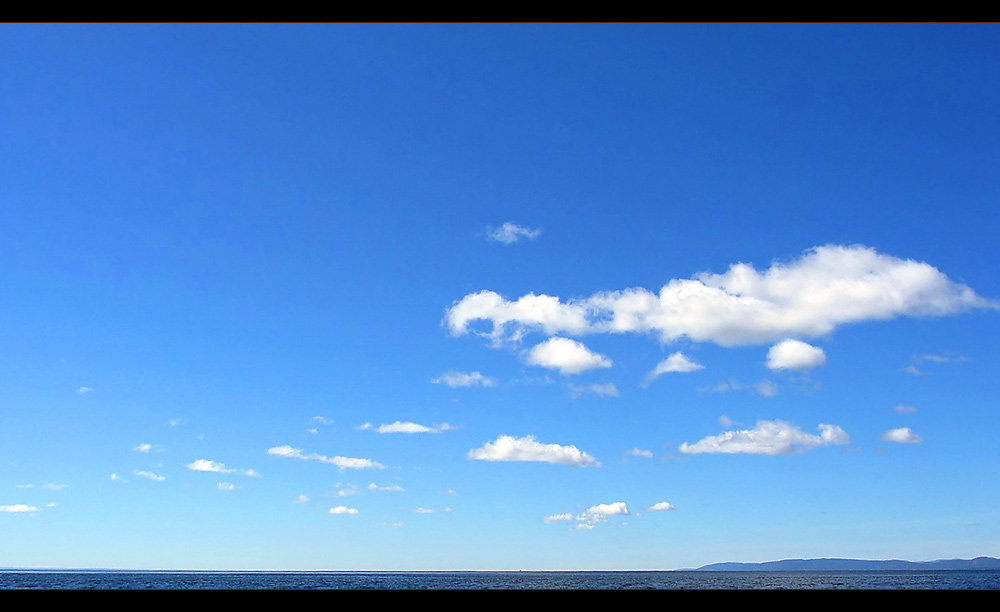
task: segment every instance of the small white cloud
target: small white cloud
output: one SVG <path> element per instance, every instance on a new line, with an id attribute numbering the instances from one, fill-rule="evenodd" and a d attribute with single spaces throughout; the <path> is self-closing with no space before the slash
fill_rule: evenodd
<path id="1" fill-rule="evenodd" d="M 396 528 L 402 527 L 405 524 L 401 521 L 397 521 L 397 522 L 384 523 L 388 526 Z"/>
<path id="2" fill-rule="evenodd" d="M 525 359 L 528 364 L 558 370 L 564 375 L 574 375 L 588 370 L 600 368 L 610 368 L 613 364 L 612 360 L 605 356 L 592 351 L 583 344 L 570 338 L 554 337 L 537 345 L 528 351 Z"/>
<path id="3" fill-rule="evenodd" d="M 892 411 L 898 414 L 913 414 L 917 413 L 917 408 L 913 406 L 909 405 L 902 404 L 898 404 L 892 408 Z"/>
<path id="4" fill-rule="evenodd" d="M 900 369 L 899 372 L 904 372 L 910 374 L 914 376 L 925 376 L 932 375 L 932 372 L 924 371 L 921 370 L 911 363 L 910 365 Z"/>
<path id="5" fill-rule="evenodd" d="M 231 473 L 237 471 L 234 469 L 226 468 L 223 463 L 215 462 L 210 460 L 200 459 L 184 466 L 189 470 L 196 471 L 218 473 Z"/>
<path id="6" fill-rule="evenodd" d="M 435 512 L 435 510 L 433 509 L 419 507 L 413 509 L 412 512 L 420 514 L 430 514 Z"/>
<path id="7" fill-rule="evenodd" d="M 350 496 L 358 494 L 360 490 L 358 486 L 354 484 L 346 484 L 337 482 L 335 486 L 338 490 L 337 491 L 337 496 L 341 497 Z"/>
<path id="8" fill-rule="evenodd" d="M 67 484 L 49 483 L 40 487 L 45 490 L 54 491 L 59 491 L 66 488 L 70 486 Z"/>
<path id="9" fill-rule="evenodd" d="M 138 470 L 134 470 L 133 474 L 144 478 L 156 481 L 164 481 L 165 477 L 161 476 L 149 471 Z"/>
<path id="10" fill-rule="evenodd" d="M 360 514 L 358 510 L 354 508 L 350 508 L 345 506 L 338 506 L 336 507 L 332 507 L 328 512 L 329 514 L 340 515 L 355 515 Z"/>
<path id="11" fill-rule="evenodd" d="M 505 222 L 500 228 L 487 227 L 487 235 L 489 239 L 509 245 L 518 241 L 523 237 L 529 239 L 535 239 L 541 234 L 541 230 L 528 228 L 509 222 Z"/>
<path id="12" fill-rule="evenodd" d="M 452 388 L 465 387 L 474 387 L 478 386 L 485 387 L 493 387 L 497 385 L 497 379 L 492 377 L 486 376 L 477 371 L 466 373 L 449 371 L 436 378 L 432 379 L 431 383 L 440 384 L 444 384 Z"/>
<path id="13" fill-rule="evenodd" d="M 330 425 L 334 423 L 334 420 L 321 416 L 314 416 L 308 421 L 311 423 L 318 423 L 324 425 Z"/>
<path id="14" fill-rule="evenodd" d="M 391 485 L 379 486 L 374 483 L 370 483 L 367 488 L 372 491 L 385 491 L 400 492 L 404 491 L 403 487 L 396 485 Z"/>
<path id="15" fill-rule="evenodd" d="M 675 510 L 676 506 L 666 501 L 662 501 L 654 504 L 647 509 L 650 511 L 668 511 Z"/>
<path id="16" fill-rule="evenodd" d="M 7 513 L 31 513 L 40 511 L 37 507 L 31 506 L 24 504 L 15 504 L 13 505 L 0 505 L 0 512 Z"/>
<path id="17" fill-rule="evenodd" d="M 778 393 L 778 388 L 776 384 L 768 380 L 765 380 L 758 383 L 754 386 L 755 390 L 761 395 L 765 397 L 775 397 Z"/>
<path id="18" fill-rule="evenodd" d="M 608 504 L 599 504 L 589 507 L 582 515 L 586 517 L 604 517 L 616 515 L 626 515 L 630 514 L 625 502 L 615 502 Z"/>
<path id="19" fill-rule="evenodd" d="M 679 449 L 682 453 L 693 454 L 710 453 L 778 455 L 801 452 L 832 444 L 841 445 L 850 443 L 850 438 L 843 429 L 835 425 L 819 424 L 820 435 L 806 433 L 795 426 L 782 421 L 759 421 L 753 429 L 746 430 L 728 431 L 718 435 L 707 437 L 693 444 L 683 443 Z"/>
<path id="20" fill-rule="evenodd" d="M 109 477 L 110 480 L 114 481 L 127 482 L 127 481 L 116 473 L 112 473 Z"/>
<path id="21" fill-rule="evenodd" d="M 226 482 L 217 482 L 217 489 L 225 491 L 231 491 L 236 489 L 237 487 L 236 485 Z"/>
<path id="22" fill-rule="evenodd" d="M 45 507 L 50 508 L 55 507 L 58 505 L 54 502 L 50 502 L 45 504 Z"/>
<path id="23" fill-rule="evenodd" d="M 412 422 L 405 422 L 397 421 L 393 423 L 381 425 L 374 430 L 379 434 L 392 433 L 405 433 L 409 434 L 420 433 L 439 433 L 456 428 L 446 423 L 436 424 L 432 427 L 426 426 Z M 358 429 L 371 429 L 370 424 L 365 424 L 369 427 L 363 426 Z"/>
<path id="24" fill-rule="evenodd" d="M 646 377 L 645 382 L 648 383 L 665 373 L 688 373 L 704 369 L 703 365 L 692 360 L 680 352 L 675 352 L 659 363 Z"/>
<path id="25" fill-rule="evenodd" d="M 640 457 L 649 458 L 653 458 L 653 452 L 648 450 L 642 449 L 636 447 L 626 451 L 626 454 L 633 456 Z"/>
<path id="26" fill-rule="evenodd" d="M 360 469 L 371 468 L 384 469 L 384 465 L 370 459 L 354 458 L 339 456 L 330 457 L 314 453 L 306 455 L 299 449 L 294 448 L 288 445 L 283 445 L 270 448 L 266 452 L 270 455 L 285 458 L 293 458 L 303 460 L 309 460 L 332 464 L 338 467 L 341 471 L 345 469 Z"/>
<path id="27" fill-rule="evenodd" d="M 255 478 L 259 478 L 261 477 L 260 473 L 259 473 L 252 469 L 243 469 L 245 470 L 241 470 L 241 473 L 246 476 Z"/>
<path id="28" fill-rule="evenodd" d="M 802 372 L 807 372 L 815 368 L 826 364 L 826 354 L 822 349 L 795 339 L 786 339 L 772 346 L 768 351 L 766 364 L 769 369 L 776 370 L 792 370 Z"/>
<path id="29" fill-rule="evenodd" d="M 923 442 L 923 438 L 915 433 L 908 427 L 901 427 L 884 432 L 880 438 L 884 441 L 898 443 L 919 443 Z"/>
<path id="30" fill-rule="evenodd" d="M 544 444 L 537 441 L 533 435 L 529 435 L 519 438 L 501 435 L 493 442 L 488 442 L 481 448 L 470 450 L 467 455 L 469 459 L 494 462 L 501 461 L 544 462 L 548 463 L 582 467 L 598 467 L 602 465 L 594 457 L 580 450 L 575 446 L 565 446 L 557 444 Z"/>
<path id="31" fill-rule="evenodd" d="M 83 386 L 76 388 L 76 392 L 81 395 L 88 393 L 93 391 L 93 389 L 89 387 Z"/>
<path id="32" fill-rule="evenodd" d="M 573 528 L 576 530 L 591 530 L 595 528 L 595 523 L 579 523 Z"/>
<path id="33" fill-rule="evenodd" d="M 619 397 L 620 393 L 617 387 L 614 383 L 607 383 L 605 384 L 594 384 L 582 386 L 570 384 L 569 387 L 570 396 L 574 398 L 578 398 L 585 394 L 593 394 L 606 397 Z"/>
<path id="34" fill-rule="evenodd" d="M 305 430 L 309 433 L 314 434 L 318 434 L 318 430 L 315 428 L 312 428 Z"/>
<path id="35" fill-rule="evenodd" d="M 570 513 L 564 513 L 560 514 L 544 517 L 542 521 L 549 524 L 559 522 L 570 521 L 574 520 L 574 515 Z"/>
<path id="36" fill-rule="evenodd" d="M 736 421 L 724 414 L 719 417 L 718 421 L 722 426 L 727 427 L 731 427 L 742 424 Z"/>
<path id="37" fill-rule="evenodd" d="M 308 503 L 309 499 L 309 497 L 304 494 L 300 494 L 296 499 L 291 502 L 291 503 L 296 504 L 303 504 Z"/>
<path id="38" fill-rule="evenodd" d="M 186 421 L 182 419 L 173 418 L 169 420 L 169 425 L 172 427 L 182 425 L 186 423 Z"/>
<path id="39" fill-rule="evenodd" d="M 16 485 L 15 484 L 16 488 L 29 489 L 34 487 L 34 485 L 32 484 L 25 484 L 21 485 Z"/>

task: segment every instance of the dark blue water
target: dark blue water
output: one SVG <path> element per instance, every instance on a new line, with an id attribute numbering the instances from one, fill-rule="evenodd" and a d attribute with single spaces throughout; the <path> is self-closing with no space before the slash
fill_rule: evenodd
<path id="1" fill-rule="evenodd" d="M 0 588 L 5 589 L 1000 589 L 1000 571 L 984 570 L 956 571 L 921 571 L 729 572 L 658 571 L 640 572 L 217 572 L 33 571 L 10 571 L 0 571 Z"/>

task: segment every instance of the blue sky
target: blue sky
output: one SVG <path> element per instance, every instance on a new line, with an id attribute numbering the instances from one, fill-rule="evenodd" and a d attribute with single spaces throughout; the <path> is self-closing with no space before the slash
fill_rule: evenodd
<path id="1" fill-rule="evenodd" d="M 0 76 L 0 566 L 225 569 L 662 569 L 793 557 L 932 558 L 1000 555 L 998 416 L 1000 168 L 1000 37 L 995 26 L 540 25 L 202 26 L 3 25 Z"/>

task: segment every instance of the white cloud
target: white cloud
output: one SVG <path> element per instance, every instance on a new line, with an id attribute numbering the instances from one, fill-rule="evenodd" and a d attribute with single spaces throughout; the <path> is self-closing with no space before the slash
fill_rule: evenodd
<path id="1" fill-rule="evenodd" d="M 15 504 L 13 505 L 0 505 L 0 512 L 7 513 L 32 513 L 40 510 L 36 507 L 23 504 Z"/>
<path id="2" fill-rule="evenodd" d="M 786 339 L 772 346 L 768 351 L 766 364 L 769 369 L 780 370 L 784 369 L 805 372 L 826 364 L 826 354 L 822 349 L 794 339 Z"/>
<path id="3" fill-rule="evenodd" d="M 147 453 L 151 451 L 153 447 L 150 443 L 141 443 L 133 448 L 133 450 L 144 453 Z"/>
<path id="4" fill-rule="evenodd" d="M 504 461 L 543 462 L 548 463 L 584 467 L 597 467 L 601 465 L 593 456 L 581 451 L 575 446 L 564 446 L 557 444 L 544 444 L 537 441 L 533 435 L 529 435 L 519 438 L 501 435 L 493 442 L 488 442 L 481 448 L 470 450 L 467 455 L 469 459 L 495 462 Z"/>
<path id="5" fill-rule="evenodd" d="M 336 507 L 332 507 L 328 512 L 329 514 L 340 515 L 355 515 L 360 514 L 358 510 L 354 508 L 350 508 L 345 506 L 338 506 Z"/>
<path id="6" fill-rule="evenodd" d="M 360 492 L 360 488 L 354 484 L 344 484 L 339 482 L 335 485 L 337 489 L 337 496 L 343 497 L 346 496 L 350 496 L 358 494 Z"/>
<path id="7" fill-rule="evenodd" d="M 892 411 L 898 414 L 912 414 L 917 413 L 917 408 L 913 406 L 909 405 L 902 404 L 898 404 L 892 408 Z"/>
<path id="8" fill-rule="evenodd" d="M 217 482 L 217 489 L 225 491 L 231 491 L 237 489 L 236 485 L 226 482 Z"/>
<path id="9" fill-rule="evenodd" d="M 559 370 L 563 375 L 577 374 L 591 369 L 612 367 L 613 362 L 605 356 L 591 351 L 580 342 L 566 338 L 554 337 L 537 345 L 528 351 L 525 359 L 528 364 Z"/>
<path id="10" fill-rule="evenodd" d="M 768 380 L 764 380 L 754 385 L 754 389 L 761 395 L 765 397 L 775 397 L 778 393 L 778 388 L 776 384 Z"/>
<path id="11" fill-rule="evenodd" d="M 184 466 L 188 469 L 194 471 L 221 473 L 231 473 L 237 471 L 234 469 L 226 468 L 223 463 L 215 462 L 210 460 L 200 459 Z"/>
<path id="12" fill-rule="evenodd" d="M 666 501 L 662 501 L 654 504 L 647 509 L 650 511 L 668 511 L 675 510 L 676 506 Z"/>
<path id="13" fill-rule="evenodd" d="M 116 473 L 113 473 L 109 475 L 109 479 L 113 481 L 128 482 L 124 478 L 120 476 Z"/>
<path id="14" fill-rule="evenodd" d="M 367 488 L 372 491 L 385 491 L 400 492 L 404 491 L 403 487 L 397 485 L 393 485 L 379 486 L 374 483 L 370 483 Z"/>
<path id="15" fill-rule="evenodd" d="M 420 514 L 430 514 L 435 512 L 435 510 L 433 509 L 419 507 L 413 509 L 412 512 Z"/>
<path id="16" fill-rule="evenodd" d="M 80 386 L 82 387 L 77 388 L 76 392 L 81 395 L 91 392 L 94 389 L 84 386 Z"/>
<path id="17" fill-rule="evenodd" d="M 322 416 L 314 416 L 308 421 L 311 423 L 319 423 L 325 425 L 332 425 L 335 421 Z"/>
<path id="18" fill-rule="evenodd" d="M 68 488 L 69 484 L 49 483 L 40 487 L 46 490 L 55 491 L 59 491 L 63 489 Z"/>
<path id="19" fill-rule="evenodd" d="M 185 420 L 173 418 L 169 420 L 169 424 L 171 427 L 185 424 Z"/>
<path id="20" fill-rule="evenodd" d="M 947 363 L 958 363 L 971 361 L 971 358 L 961 355 L 957 355 L 951 352 L 946 352 L 940 355 L 932 354 L 927 354 L 915 355 L 912 360 L 916 363 L 927 361 L 944 364 Z"/>
<path id="21" fill-rule="evenodd" d="M 32 484 L 24 484 L 22 485 L 15 485 L 16 488 L 22 488 L 29 489 L 27 488 L 32 488 L 35 486 Z"/>
<path id="22" fill-rule="evenodd" d="M 908 427 L 901 427 L 884 432 L 880 438 L 884 441 L 898 443 L 919 443 L 923 442 L 923 438 L 915 433 Z"/>
<path id="23" fill-rule="evenodd" d="M 45 507 L 49 508 L 54 507 L 55 507 L 58 505 L 54 502 L 50 502 L 45 504 Z"/>
<path id="24" fill-rule="evenodd" d="M 470 322 L 485 321 L 493 327 L 486 335 L 498 344 L 505 338 L 516 340 L 531 331 L 541 331 L 549 335 L 596 333 L 658 333 L 664 342 L 684 338 L 727 346 L 766 344 L 790 337 L 817 337 L 832 333 L 839 325 L 904 316 L 944 316 L 976 308 L 1000 308 L 999 302 L 981 297 L 966 285 L 953 281 L 931 265 L 883 254 L 864 246 L 825 245 L 813 248 L 788 263 L 775 262 L 762 272 L 745 263 L 734 264 L 723 274 L 700 273 L 689 279 L 672 279 L 655 293 L 644 288 L 609 291 L 562 303 L 559 297 L 529 294 L 511 302 L 490 290 L 467 295 L 453 304 L 444 321 L 454 335 L 469 333 Z"/>
<path id="25" fill-rule="evenodd" d="M 630 514 L 625 502 L 615 502 L 608 504 L 598 504 L 590 507 L 584 512 L 582 516 L 589 517 L 604 517 L 616 515 L 626 515 Z"/>
<path id="26" fill-rule="evenodd" d="M 522 238 L 534 239 L 541 234 L 541 230 L 524 227 L 518 225 L 510 222 L 506 222 L 499 228 L 488 227 L 487 234 L 490 239 L 507 245 L 515 243 Z"/>
<path id="27" fill-rule="evenodd" d="M 453 371 L 449 371 L 436 378 L 432 379 L 431 383 L 440 384 L 444 384 L 452 388 L 481 386 L 484 387 L 493 387 L 497 385 L 497 379 L 492 377 L 486 376 L 477 371 L 466 373 Z"/>
<path id="28" fill-rule="evenodd" d="M 304 494 L 300 494 L 296 499 L 291 502 L 291 503 L 296 504 L 304 504 L 308 502 L 309 501 L 309 497 Z"/>
<path id="29" fill-rule="evenodd" d="M 932 372 L 924 371 L 921 370 L 914 365 L 912 364 L 900 369 L 899 371 L 904 372 L 910 374 L 914 376 L 925 376 L 932 375 Z"/>
<path id="30" fill-rule="evenodd" d="M 369 459 L 345 457 L 339 456 L 329 457 L 314 453 L 306 455 L 300 449 L 296 449 L 288 445 L 283 445 L 270 448 L 266 451 L 269 455 L 286 458 L 292 458 L 304 460 L 311 460 L 336 465 L 340 470 L 349 469 L 360 469 L 371 468 L 384 469 L 383 465 L 375 461 Z"/>
<path id="31" fill-rule="evenodd" d="M 318 430 L 315 428 L 310 428 L 306 430 L 309 433 L 314 434 L 318 434 Z"/>
<path id="32" fill-rule="evenodd" d="M 690 359 L 680 352 L 675 352 L 662 361 L 647 375 L 646 380 L 647 384 L 661 375 L 667 373 L 688 373 L 704 369 L 703 365 Z"/>
<path id="33" fill-rule="evenodd" d="M 573 528 L 576 530 L 591 530 L 595 528 L 595 524 L 591 523 L 579 523 Z"/>
<path id="34" fill-rule="evenodd" d="M 578 398 L 585 394 L 589 393 L 606 397 L 619 397 L 620 393 L 617 387 L 614 383 L 607 383 L 605 384 L 594 384 L 582 386 L 570 384 L 569 387 L 570 396 L 574 398 Z"/>
<path id="35" fill-rule="evenodd" d="M 692 454 L 709 453 L 780 455 L 809 450 L 832 444 L 841 445 L 851 443 L 848 434 L 841 428 L 835 425 L 819 424 L 820 435 L 807 433 L 795 426 L 782 421 L 759 421 L 753 429 L 730 431 L 714 436 L 707 437 L 693 444 L 683 443 L 679 449 L 682 453 Z"/>
<path id="36" fill-rule="evenodd" d="M 543 522 L 550 524 L 557 522 L 570 521 L 574 520 L 574 515 L 571 513 L 565 513 L 561 514 L 553 515 L 543 518 Z"/>
<path id="37" fill-rule="evenodd" d="M 161 476 L 149 471 L 138 470 L 134 470 L 133 474 L 144 478 L 156 481 L 164 481 L 165 477 Z"/>
<path id="38" fill-rule="evenodd" d="M 626 451 L 626 454 L 633 456 L 649 458 L 653 458 L 653 454 L 652 451 L 641 449 L 636 447 Z"/>
<path id="39" fill-rule="evenodd" d="M 405 433 L 409 434 L 420 433 L 439 433 L 456 428 L 446 423 L 436 424 L 432 427 L 426 426 L 412 422 L 405 422 L 397 421 L 390 424 L 385 424 L 373 429 L 378 433 L 382 434 L 389 433 Z M 359 427 L 359 429 L 372 429 L 371 423 L 367 423 Z"/>
<path id="40" fill-rule="evenodd" d="M 241 470 L 241 473 L 246 476 L 257 478 L 261 477 L 260 473 L 259 473 L 252 469 L 243 469 L 245 470 Z"/>

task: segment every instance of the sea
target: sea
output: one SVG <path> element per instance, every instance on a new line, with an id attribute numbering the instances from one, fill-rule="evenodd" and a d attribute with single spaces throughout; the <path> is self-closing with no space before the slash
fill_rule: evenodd
<path id="1" fill-rule="evenodd" d="M 597 571 L 400 572 L 182 571 L 154 571 L 0 570 L 0 589 L 366 589 L 672 589 L 1000 589 L 1000 570 L 892 571 Z"/>

